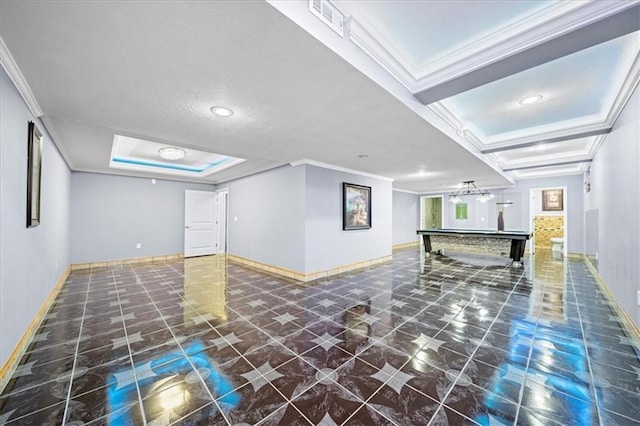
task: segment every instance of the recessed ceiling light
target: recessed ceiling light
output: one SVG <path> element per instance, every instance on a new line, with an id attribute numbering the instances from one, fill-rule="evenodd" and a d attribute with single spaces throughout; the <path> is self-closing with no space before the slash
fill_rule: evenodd
<path id="1" fill-rule="evenodd" d="M 166 147 L 158 150 L 159 155 L 164 159 L 169 160 L 179 160 L 185 157 L 186 153 L 183 149 L 170 147 Z"/>
<path id="2" fill-rule="evenodd" d="M 219 106 L 215 106 L 211 108 L 211 111 L 215 114 L 222 117 L 228 117 L 232 115 L 233 115 L 233 111 L 230 109 L 225 107 Z"/>
<path id="3" fill-rule="evenodd" d="M 523 99 L 519 102 L 520 104 L 525 105 L 536 103 L 542 100 L 544 96 L 540 95 L 536 95 L 534 96 L 530 96 Z"/>

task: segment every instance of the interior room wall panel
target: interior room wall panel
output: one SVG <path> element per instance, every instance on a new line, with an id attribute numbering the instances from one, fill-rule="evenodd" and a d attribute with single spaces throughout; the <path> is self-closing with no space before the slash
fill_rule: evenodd
<path id="1" fill-rule="evenodd" d="M 630 315 L 636 324 L 640 326 L 640 309 L 638 301 L 640 286 L 640 204 L 640 92 L 637 88 L 592 161 L 590 175 L 591 191 L 585 194 L 585 213 L 597 209 L 597 216 L 593 212 L 589 214 L 597 217 L 597 226 L 590 225 L 589 231 L 598 230 L 598 242 L 589 247 L 597 247 L 599 272 L 623 307 Z"/>
<path id="2" fill-rule="evenodd" d="M 306 170 L 306 269 L 307 273 L 331 269 L 344 265 L 388 256 L 392 253 L 393 206 L 391 181 L 307 165 Z M 367 229 L 344 231 L 342 221 L 342 186 L 343 182 L 371 187 L 371 209 L 372 229 Z"/>
<path id="3" fill-rule="evenodd" d="M 258 262 L 299 272 L 304 272 L 305 245 L 305 192 L 304 167 L 292 167 L 288 165 L 219 185 L 219 188 L 229 188 L 228 213 L 229 253 Z"/>
<path id="4" fill-rule="evenodd" d="M 393 245 L 404 244 L 418 241 L 418 236 L 415 231 L 420 228 L 420 199 L 419 195 L 398 191 L 392 191 L 392 198 L 393 203 L 392 212 L 392 219 L 393 223 L 392 236 L 392 241 Z"/>
<path id="5" fill-rule="evenodd" d="M 0 291 L 0 366 L 5 363 L 69 263 L 69 224 L 70 170 L 55 146 L 41 121 L 32 115 L 17 90 L 4 70 L 0 68 Z M 34 121 L 44 136 L 42 160 L 41 196 L 41 224 L 34 228 L 26 229 L 27 157 L 28 121 Z"/>
<path id="6" fill-rule="evenodd" d="M 71 178 L 71 263 L 83 263 L 184 253 L 184 220 L 185 190 L 215 191 L 215 185 L 178 182 L 157 179 L 154 185 L 152 179 L 79 172 L 73 172 Z M 142 248 L 135 248 L 139 242 Z"/>

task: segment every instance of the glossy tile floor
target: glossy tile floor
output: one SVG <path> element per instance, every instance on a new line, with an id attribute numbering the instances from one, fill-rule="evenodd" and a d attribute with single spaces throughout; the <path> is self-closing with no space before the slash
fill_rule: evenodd
<path id="1" fill-rule="evenodd" d="M 556 261 L 540 253 L 519 269 L 473 256 L 424 258 L 417 249 L 396 252 L 392 263 L 305 287 L 230 264 L 220 256 L 157 264 L 108 268 L 72 273 L 0 400 L 0 424 L 221 425 L 257 424 L 272 425 L 421 425 L 504 424 L 545 425 L 640 424 L 640 349 L 581 260 Z"/>

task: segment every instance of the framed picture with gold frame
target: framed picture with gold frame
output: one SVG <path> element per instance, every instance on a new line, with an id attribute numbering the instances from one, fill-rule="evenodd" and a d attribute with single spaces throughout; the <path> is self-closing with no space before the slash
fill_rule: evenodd
<path id="1" fill-rule="evenodd" d="M 40 225 L 41 178 L 41 166 L 43 143 L 43 135 L 33 122 L 28 122 L 28 159 L 27 182 L 26 228 L 32 228 Z"/>
<path id="2" fill-rule="evenodd" d="M 542 190 L 542 211 L 563 211 L 563 189 L 555 189 L 551 190 Z"/>

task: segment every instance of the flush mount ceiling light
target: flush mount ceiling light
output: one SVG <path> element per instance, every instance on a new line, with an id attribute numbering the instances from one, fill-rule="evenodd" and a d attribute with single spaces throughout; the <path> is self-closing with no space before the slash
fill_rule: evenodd
<path id="1" fill-rule="evenodd" d="M 185 157 L 186 153 L 183 149 L 171 147 L 166 147 L 158 150 L 159 155 L 164 159 L 169 160 L 179 160 Z"/>
<path id="2" fill-rule="evenodd" d="M 530 96 L 523 99 L 518 102 L 523 105 L 527 105 L 539 102 L 540 101 L 544 98 L 543 97 L 542 95 L 537 95 L 533 96 Z"/>
<path id="3" fill-rule="evenodd" d="M 474 181 L 464 181 L 457 191 L 449 195 L 449 201 L 455 204 L 462 201 L 462 196 L 477 195 L 476 201 L 477 200 L 484 203 L 491 199 L 495 197 L 494 195 L 485 190 L 481 190 L 475 185 Z"/>
<path id="4" fill-rule="evenodd" d="M 211 112 L 219 116 L 224 117 L 228 117 L 232 115 L 233 115 L 233 111 L 230 109 L 225 107 L 219 106 L 214 106 L 211 108 Z"/>

